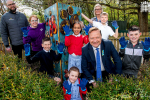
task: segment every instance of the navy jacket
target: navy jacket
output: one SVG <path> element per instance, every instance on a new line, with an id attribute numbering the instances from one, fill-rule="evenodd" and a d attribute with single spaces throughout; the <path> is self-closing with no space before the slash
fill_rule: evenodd
<path id="1" fill-rule="evenodd" d="M 50 49 L 50 54 L 49 52 L 45 52 L 43 49 L 42 51 L 40 51 L 31 58 L 29 57 L 31 56 L 27 56 L 26 58 L 28 62 L 28 63 L 32 63 L 35 62 L 40 61 L 41 66 L 39 70 L 41 72 L 47 72 L 47 74 L 54 76 L 54 71 L 53 62 L 55 61 L 59 61 L 61 58 L 62 54 L 60 54 L 56 55 L 55 51 L 51 50 Z"/>
<path id="2" fill-rule="evenodd" d="M 122 63 L 117 51 L 116 50 L 114 46 L 110 40 L 103 40 L 102 38 L 101 45 L 101 56 L 104 67 L 107 72 L 113 74 L 121 74 L 122 70 Z M 93 80 L 93 79 L 92 75 L 93 77 L 95 70 L 96 72 L 96 62 L 94 53 L 92 45 L 89 43 L 83 47 L 82 50 L 82 58 L 81 67 L 83 72 L 88 80 Z M 111 57 L 113 58 L 113 62 L 112 63 Z M 104 55 L 102 55 L 102 50 L 104 53 Z"/>

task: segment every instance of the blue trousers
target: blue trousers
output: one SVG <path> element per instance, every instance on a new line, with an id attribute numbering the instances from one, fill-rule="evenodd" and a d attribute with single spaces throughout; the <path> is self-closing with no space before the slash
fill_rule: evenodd
<path id="1" fill-rule="evenodd" d="M 68 63 L 68 72 L 70 68 L 74 66 L 78 68 L 80 73 L 82 73 L 81 66 L 81 56 L 73 56 L 69 54 Z"/>

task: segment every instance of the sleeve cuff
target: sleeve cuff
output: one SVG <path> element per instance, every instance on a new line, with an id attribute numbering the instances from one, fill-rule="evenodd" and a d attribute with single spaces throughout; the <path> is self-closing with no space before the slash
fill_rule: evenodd
<path id="1" fill-rule="evenodd" d="M 143 50 L 147 52 L 149 52 L 150 48 L 148 50 L 144 49 Z"/>
<path id="2" fill-rule="evenodd" d="M 89 83 L 90 84 L 96 81 L 94 80 L 90 80 Z"/>
<path id="3" fill-rule="evenodd" d="M 70 95 L 72 93 L 70 92 L 65 91 L 67 92 L 65 93 Z"/>
<path id="4" fill-rule="evenodd" d="M 85 89 L 81 89 L 82 91 L 86 91 L 86 87 Z"/>

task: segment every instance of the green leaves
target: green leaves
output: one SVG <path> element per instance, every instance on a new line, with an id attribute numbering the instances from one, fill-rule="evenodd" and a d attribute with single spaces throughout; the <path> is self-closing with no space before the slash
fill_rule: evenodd
<path id="1" fill-rule="evenodd" d="M 62 89 L 59 85 L 58 87 L 56 83 L 52 78 L 51 80 L 48 76 L 41 73 L 33 72 L 31 74 L 31 70 L 29 69 L 27 69 L 27 63 L 23 62 L 25 61 L 20 61 L 16 58 L 18 57 L 13 57 L 8 55 L 0 54 L 0 92 L 0 99 L 12 99 L 29 100 L 33 100 L 31 99 L 39 100 L 37 99 L 46 100 L 53 100 L 57 99 L 62 100 L 63 98 L 63 94 Z"/>
<path id="2" fill-rule="evenodd" d="M 146 64 L 141 66 L 137 79 L 130 78 L 126 78 L 122 76 L 110 76 L 110 80 L 112 77 L 113 81 L 111 82 L 109 82 L 109 79 L 107 82 L 99 83 L 97 88 L 93 88 L 91 93 L 88 93 L 88 98 L 90 98 L 92 100 L 98 100 L 102 99 L 113 100 L 126 100 L 130 99 L 135 100 L 140 99 L 144 100 L 148 100 L 150 98 L 149 94 L 150 96 L 150 62 L 149 62 Z"/>

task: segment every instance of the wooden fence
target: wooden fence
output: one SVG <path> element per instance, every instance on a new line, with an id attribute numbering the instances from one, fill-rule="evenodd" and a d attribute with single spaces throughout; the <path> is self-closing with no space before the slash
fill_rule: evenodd
<path id="1" fill-rule="evenodd" d="M 120 47 L 119 41 L 120 37 L 125 36 L 125 39 L 128 40 L 130 39 L 127 37 L 127 33 L 119 33 L 119 34 L 118 38 L 110 37 L 109 36 L 109 40 L 111 40 L 115 47 L 118 52 Z M 144 41 L 145 39 L 145 37 L 149 37 L 150 35 L 150 33 L 148 32 L 144 32 L 146 33 L 142 33 L 139 39 L 139 41 Z M 0 51 L 4 52 L 5 54 L 9 53 L 5 50 L 5 47 L 2 41 L 0 39 Z M 24 50 L 23 53 L 23 58 L 25 58 L 24 54 Z"/>

